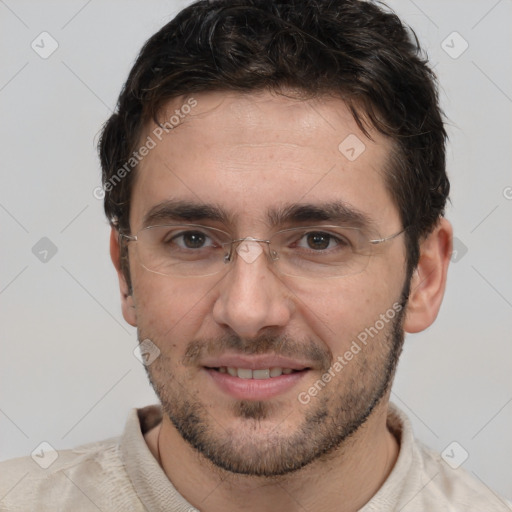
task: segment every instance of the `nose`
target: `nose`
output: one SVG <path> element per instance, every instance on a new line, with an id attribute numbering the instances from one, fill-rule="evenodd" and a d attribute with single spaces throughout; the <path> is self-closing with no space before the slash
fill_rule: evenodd
<path id="1" fill-rule="evenodd" d="M 271 264 L 267 255 L 266 245 L 254 239 L 246 238 L 236 247 L 230 271 L 219 283 L 220 289 L 213 310 L 213 318 L 218 324 L 229 328 L 241 337 L 250 338 L 256 337 L 269 328 L 282 328 L 289 322 L 293 309 L 292 295 L 280 277 L 269 268 Z"/>

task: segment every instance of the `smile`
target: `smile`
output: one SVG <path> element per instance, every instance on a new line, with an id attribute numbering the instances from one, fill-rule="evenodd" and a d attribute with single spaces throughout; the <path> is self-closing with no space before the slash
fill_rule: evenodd
<path id="1" fill-rule="evenodd" d="M 273 367 L 271 368 L 255 369 L 228 367 L 224 367 L 214 368 L 213 369 L 221 373 L 226 373 L 233 377 L 238 377 L 242 379 L 254 379 L 261 380 L 278 377 L 282 375 L 287 375 L 297 371 L 290 368 Z"/>
<path id="2" fill-rule="evenodd" d="M 268 400 L 282 395 L 295 389 L 300 389 L 304 387 L 303 381 L 310 372 L 311 368 L 307 367 L 297 368 L 291 368 L 285 365 L 281 366 L 270 365 L 266 367 L 247 368 L 234 366 L 203 366 L 203 369 L 219 391 L 233 399 L 240 400 Z"/>

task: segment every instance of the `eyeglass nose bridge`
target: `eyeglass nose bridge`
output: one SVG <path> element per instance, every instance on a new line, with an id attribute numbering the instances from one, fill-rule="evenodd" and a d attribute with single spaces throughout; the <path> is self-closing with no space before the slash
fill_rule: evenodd
<path id="1" fill-rule="evenodd" d="M 252 237 L 242 238 L 233 240 L 229 243 L 230 249 L 228 253 L 224 257 L 224 263 L 228 263 L 233 261 L 235 252 L 248 264 L 253 263 L 264 252 L 260 244 L 266 244 L 268 248 L 268 255 L 273 262 L 279 259 L 277 251 L 273 250 L 270 245 L 272 241 L 263 239 L 259 239 Z"/>

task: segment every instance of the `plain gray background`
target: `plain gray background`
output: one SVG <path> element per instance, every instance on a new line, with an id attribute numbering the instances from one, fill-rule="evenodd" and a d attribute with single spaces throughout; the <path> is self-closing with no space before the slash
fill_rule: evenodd
<path id="1" fill-rule="evenodd" d="M 109 228 L 93 191 L 101 182 L 95 146 L 100 128 L 112 111 L 122 84 L 143 42 L 188 2 L 99 0 L 45 1 L 0 0 L 0 146 L 0 219 L 2 232 L 0 277 L 1 345 L 0 370 L 0 460 L 28 454 L 44 440 L 59 449 L 120 434 L 129 408 L 156 402 L 143 368 L 134 355 L 137 333 L 122 320 L 116 278 L 108 253 Z M 512 90 L 511 32 L 512 4 L 511 0 L 401 0 L 388 3 L 416 30 L 440 79 L 442 103 L 449 120 L 448 172 L 452 183 L 452 204 L 446 214 L 455 227 L 456 245 L 444 305 L 436 323 L 423 334 L 408 336 L 392 398 L 411 418 L 417 437 L 441 452 L 455 440 L 455 457 L 469 456 L 462 466 L 502 495 L 512 497 L 512 384 L 511 371 L 512 341 L 512 233 L 510 220 L 512 211 L 511 134 Z M 58 44 L 56 51 L 45 59 L 30 47 L 33 40 L 43 52 Z"/>

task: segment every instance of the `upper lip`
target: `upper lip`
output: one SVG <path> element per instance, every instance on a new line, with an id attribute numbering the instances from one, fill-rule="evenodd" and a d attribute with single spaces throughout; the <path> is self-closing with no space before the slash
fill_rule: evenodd
<path id="1" fill-rule="evenodd" d="M 201 361 L 202 366 L 210 368 L 229 367 L 255 370 L 259 369 L 276 368 L 289 368 L 295 370 L 302 370 L 311 368 L 310 364 L 290 358 L 282 356 L 269 354 L 265 355 L 255 355 L 253 356 L 232 354 L 234 355 L 224 355 L 216 357 L 208 357 Z"/>

